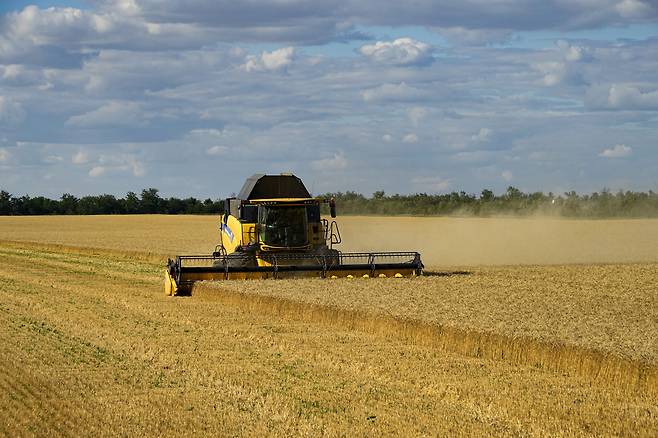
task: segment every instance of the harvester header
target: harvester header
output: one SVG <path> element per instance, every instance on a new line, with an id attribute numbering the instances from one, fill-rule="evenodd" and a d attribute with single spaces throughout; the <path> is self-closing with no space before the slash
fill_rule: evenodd
<path id="1" fill-rule="evenodd" d="M 336 205 L 334 199 L 313 198 L 300 179 L 292 174 L 270 175 L 257 174 L 248 178 L 237 196 L 225 200 L 224 213 L 219 222 L 220 243 L 210 255 L 177 256 L 174 260 L 169 260 L 165 276 L 165 291 L 168 295 L 189 294 L 195 282 L 240 279 L 269 279 L 297 277 L 346 278 L 363 277 L 401 277 L 421 275 L 423 266 L 418 252 L 371 252 L 345 253 L 333 248 L 342 241 L 336 220 Z M 329 204 L 331 220 L 321 217 L 321 204 Z"/>

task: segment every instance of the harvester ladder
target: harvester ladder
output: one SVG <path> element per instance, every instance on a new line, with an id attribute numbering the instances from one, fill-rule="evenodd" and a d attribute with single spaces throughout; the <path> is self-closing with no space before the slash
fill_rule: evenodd
<path id="1" fill-rule="evenodd" d="M 338 225 L 336 221 L 332 221 L 329 228 L 328 233 L 328 240 L 329 246 L 332 250 L 333 249 L 333 245 L 341 244 L 342 240 L 342 239 Z"/>

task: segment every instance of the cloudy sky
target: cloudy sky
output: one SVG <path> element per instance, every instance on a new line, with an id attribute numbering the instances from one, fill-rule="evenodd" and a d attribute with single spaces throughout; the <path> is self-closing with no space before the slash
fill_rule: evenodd
<path id="1" fill-rule="evenodd" d="M 354 190 L 368 194 L 380 189 L 392 193 L 504 190 L 510 184 L 525 190 L 591 192 L 602 188 L 658 191 L 658 0 L 420 0 L 390 3 L 373 0 L 65 0 L 34 1 L 0 0 L 0 188 L 17 195 L 116 194 L 157 186 L 165 196 L 223 197 L 237 191 L 251 173 L 292 171 L 303 178 L 313 193 Z"/>

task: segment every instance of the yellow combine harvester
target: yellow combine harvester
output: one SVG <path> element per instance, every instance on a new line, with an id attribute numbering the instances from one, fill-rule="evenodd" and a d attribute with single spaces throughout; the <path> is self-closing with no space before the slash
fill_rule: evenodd
<path id="1" fill-rule="evenodd" d="M 220 224 L 220 243 L 212 255 L 188 256 L 178 256 L 173 260 L 169 260 L 165 275 L 165 294 L 170 295 L 182 295 L 191 293 L 193 284 L 198 281 L 216 280 L 286 278 L 295 277 L 347 278 L 362 277 L 403 277 L 422 275 L 423 265 L 418 252 L 387 252 L 347 253 L 336 250 L 334 246 L 342 242 L 336 221 L 321 218 L 320 210 L 321 204 L 329 204 L 331 218 L 336 218 L 336 208 L 334 200 L 318 199 L 311 196 L 300 179 L 292 174 L 270 175 L 257 174 L 248 178 L 238 196 L 225 200 L 225 211 Z"/>

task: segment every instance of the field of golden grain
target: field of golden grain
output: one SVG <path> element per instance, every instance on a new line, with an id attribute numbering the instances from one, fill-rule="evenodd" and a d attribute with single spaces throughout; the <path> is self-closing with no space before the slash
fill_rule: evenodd
<path id="1" fill-rule="evenodd" d="M 429 266 L 463 266 L 486 265 L 599 263 L 658 262 L 658 220 L 646 219 L 620 220 L 574 220 L 550 218 L 477 218 L 349 217 L 338 218 L 343 240 L 342 251 L 415 250 L 422 253 L 424 263 Z M 219 243 L 218 218 L 213 216 L 184 216 L 138 215 L 134 216 L 80 216 L 0 217 L 0 240 L 13 240 L 145 252 L 166 256 L 175 254 L 208 253 Z"/>
<path id="2" fill-rule="evenodd" d="M 654 436 L 658 426 L 658 244 L 658 221 L 549 221 L 549 225 L 515 219 L 495 219 L 489 224 L 469 219 L 462 223 L 422 217 L 416 230 L 409 217 L 397 225 L 388 218 L 344 218 L 343 239 L 370 249 L 398 249 L 403 237 L 391 234 L 397 227 L 406 228 L 412 245 L 425 233 L 435 239 L 422 248 L 434 275 L 413 279 L 294 280 L 232 282 L 200 285 L 189 298 L 170 298 L 162 294 L 162 260 L 177 253 L 208 252 L 214 245 L 214 218 L 205 217 L 98 217 L 0 218 L 0 377 L 0 435 L 160 434 L 287 435 L 605 435 Z M 569 239 L 571 246 L 560 247 L 545 229 L 559 226 L 562 239 Z M 464 244 L 452 258 L 443 259 L 444 245 Z M 373 221 L 373 227 L 356 233 L 360 221 Z M 375 239 L 378 230 L 393 237 L 383 243 Z M 463 237 L 477 232 L 483 248 L 478 255 L 476 237 Z M 545 249 L 546 254 L 535 254 L 531 248 Z"/>
<path id="3" fill-rule="evenodd" d="M 623 265 L 553 265 L 549 266 L 478 268 L 468 271 L 445 271 L 414 279 L 363 279 L 341 280 L 303 279 L 280 283 L 274 288 L 268 281 L 203 283 L 197 294 L 210 298 L 218 292 L 276 298 L 340 310 L 363 312 L 372 315 L 383 315 L 399 320 L 420 322 L 445 328 L 458 328 L 476 332 L 496 333 L 514 339 L 522 338 L 604 352 L 621 358 L 658 363 L 658 263 Z"/>

